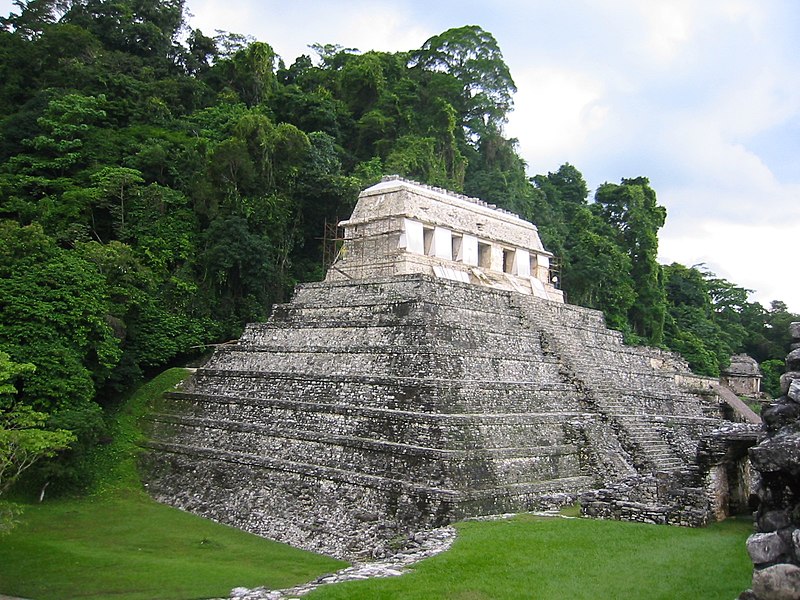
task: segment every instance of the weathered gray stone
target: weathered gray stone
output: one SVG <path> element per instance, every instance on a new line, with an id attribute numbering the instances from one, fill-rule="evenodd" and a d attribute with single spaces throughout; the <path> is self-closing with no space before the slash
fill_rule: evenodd
<path id="1" fill-rule="evenodd" d="M 786 359 L 786 364 L 787 370 L 792 371 L 800 371 L 800 348 L 792 350 L 787 356 Z"/>
<path id="2" fill-rule="evenodd" d="M 481 201 L 389 175 L 379 183 L 363 191 L 349 219 L 338 224 L 344 229 L 343 247 L 325 277 L 328 282 L 416 273 L 498 289 L 520 292 L 563 303 L 563 292 L 554 285 L 550 271 L 551 254 L 544 249 L 535 226 L 514 214 Z"/>
<path id="3" fill-rule="evenodd" d="M 737 395 L 742 395 L 752 397 L 757 397 L 760 392 L 760 384 L 762 377 L 758 363 L 751 357 L 745 354 L 731 355 L 729 367 L 722 372 L 720 380 Z"/>
<path id="4" fill-rule="evenodd" d="M 800 596 L 800 567 L 792 564 L 782 563 L 761 569 L 756 569 L 753 574 L 752 589 L 759 600 L 798 600 Z"/>
<path id="5" fill-rule="evenodd" d="M 777 402 L 768 405 L 762 409 L 761 414 L 764 423 L 770 432 L 776 433 L 784 427 L 797 421 L 800 416 L 800 404 L 792 402 Z"/>
<path id="6" fill-rule="evenodd" d="M 782 538 L 775 532 L 757 533 L 749 536 L 746 545 L 752 562 L 756 565 L 775 562 L 786 553 L 788 549 Z"/>
<path id="7" fill-rule="evenodd" d="M 237 343 L 223 346 L 176 392 L 169 395 L 150 418 L 148 450 L 141 462 L 152 496 L 187 510 L 291 544 L 345 558 L 385 555 L 391 541 L 415 529 L 439 526 L 461 517 L 527 510 L 629 477 L 654 477 L 642 496 L 632 492 L 613 514 L 655 522 L 702 523 L 710 514 L 703 481 L 683 482 L 677 473 L 696 465 L 701 440 L 724 423 L 714 381 L 693 375 L 681 357 L 657 349 L 625 346 L 621 333 L 607 329 L 601 312 L 562 303 L 548 277 L 549 260 L 533 225 L 480 203 L 393 179 L 367 191 L 346 226 L 348 249 L 322 282 L 298 286 L 291 302 L 275 306 L 268 323 L 249 324 Z M 492 255 L 476 266 L 457 253 L 459 238 L 474 263 L 476 252 Z M 373 222 L 370 209 L 380 213 Z"/>
<path id="8" fill-rule="evenodd" d="M 780 386 L 782 394 L 786 395 L 792 382 L 796 380 L 800 379 L 800 371 L 789 371 L 784 373 L 780 377 Z"/>
<path id="9" fill-rule="evenodd" d="M 765 510 L 757 516 L 757 526 L 761 532 L 770 532 L 779 530 L 789 526 L 791 523 L 791 511 L 784 508 L 772 510 Z"/>
<path id="10" fill-rule="evenodd" d="M 750 450 L 750 459 L 753 466 L 761 472 L 772 472 L 784 470 L 791 473 L 796 473 L 800 468 L 800 433 L 786 433 L 768 439 Z"/>
<path id="11" fill-rule="evenodd" d="M 300 285 L 292 303 L 277 306 L 268 324 L 249 324 L 238 344 L 224 347 L 151 417 L 151 452 L 142 458 L 151 493 L 158 499 L 227 523 L 299 546 L 344 557 L 368 554 L 402 531 L 436 525 L 468 515 L 527 510 L 543 496 L 559 493 L 574 494 L 635 473 L 681 468 L 694 463 L 700 438 L 720 425 L 715 397 L 692 392 L 707 381 L 693 376 L 673 355 L 652 349 L 624 346 L 618 333 L 607 330 L 598 312 L 513 293 L 415 275 L 375 280 Z M 676 374 L 687 382 L 676 386 Z"/>
<path id="12" fill-rule="evenodd" d="M 752 536 L 748 541 L 748 550 L 756 565 L 769 565 L 754 570 L 752 594 L 746 593 L 740 597 L 756 600 L 775 600 L 800 599 L 800 527 L 800 500 L 796 483 L 800 477 L 800 407 L 797 391 L 800 372 L 792 371 L 781 378 L 783 393 L 791 392 L 791 397 L 783 396 L 762 411 L 766 434 L 763 441 L 749 450 L 752 465 L 757 471 L 759 505 L 756 515 L 756 527 L 760 534 Z M 796 369 L 799 349 L 794 347 L 786 363 Z M 796 342 L 800 333 L 800 323 L 793 323 L 791 327 L 792 335 Z"/>
<path id="13" fill-rule="evenodd" d="M 787 392 L 787 396 L 796 403 L 800 404 L 800 379 L 796 379 L 791 382 L 790 386 Z"/>
<path id="14" fill-rule="evenodd" d="M 789 327 L 790 336 L 796 341 L 800 341 L 800 322 L 792 322 Z"/>

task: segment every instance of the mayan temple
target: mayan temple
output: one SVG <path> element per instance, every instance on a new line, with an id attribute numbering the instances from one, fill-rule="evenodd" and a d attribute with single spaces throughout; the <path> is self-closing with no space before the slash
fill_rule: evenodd
<path id="1" fill-rule="evenodd" d="M 620 333 L 607 329 L 601 312 L 566 304 L 551 274 L 552 255 L 542 247 L 535 225 L 480 201 L 393 177 L 363 191 L 351 218 L 343 223 L 344 243 L 324 282 L 299 285 L 290 303 L 275 306 L 269 322 L 249 324 L 237 343 L 224 346 L 177 391 L 168 395 L 149 420 L 150 438 L 142 464 L 150 492 L 157 499 L 261 535 L 339 557 L 367 556 L 393 538 L 468 516 L 527 510 L 571 501 L 589 492 L 589 512 L 622 510 L 596 490 L 634 479 L 678 482 L 700 498 L 699 511 L 723 512 L 746 496 L 746 467 L 730 464 L 730 451 L 710 452 L 708 438 L 725 423 L 715 381 L 693 375 L 676 355 L 649 348 L 624 346 Z M 667 523 L 679 519 L 653 499 L 653 512 Z M 625 503 L 646 508 L 647 501 Z"/>

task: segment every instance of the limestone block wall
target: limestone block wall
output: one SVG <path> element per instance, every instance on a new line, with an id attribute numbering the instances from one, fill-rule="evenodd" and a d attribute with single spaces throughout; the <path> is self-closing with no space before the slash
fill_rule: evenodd
<path id="1" fill-rule="evenodd" d="M 707 524 L 712 515 L 709 509 L 709 499 L 704 488 L 698 484 L 696 473 L 691 470 L 670 473 L 660 472 L 643 475 L 635 475 L 615 483 L 607 487 L 585 493 L 580 498 L 582 514 L 588 517 L 650 523 L 697 527 Z"/>
<path id="2" fill-rule="evenodd" d="M 369 556 L 395 536 L 428 526 L 437 526 L 465 516 L 527 510 L 552 502 L 563 502 L 599 485 L 638 473 L 686 468 L 702 433 L 719 424 L 701 405 L 711 402 L 684 383 L 692 377 L 673 355 L 622 346 L 620 334 L 605 329 L 601 313 L 504 291 L 418 275 L 300 285 L 292 301 L 276 307 L 269 322 L 249 325 L 237 344 L 222 347 L 179 391 L 170 395 L 150 418 L 148 449 L 142 464 L 151 494 L 159 500 L 288 543 L 342 557 Z"/>

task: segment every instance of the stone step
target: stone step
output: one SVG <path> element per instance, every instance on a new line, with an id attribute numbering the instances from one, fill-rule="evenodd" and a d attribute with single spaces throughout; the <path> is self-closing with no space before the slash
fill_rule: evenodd
<path id="1" fill-rule="evenodd" d="M 514 483 L 547 480 L 568 474 L 581 475 L 577 448 L 570 445 L 518 448 L 512 449 L 516 455 L 525 450 L 525 455 L 512 458 L 503 456 L 503 448 L 479 447 L 473 442 L 465 441 L 469 449 L 453 450 L 359 437 L 285 430 L 279 432 L 244 430 L 233 425 L 199 428 L 185 422 L 155 423 L 169 427 L 172 439 L 186 446 L 210 446 L 220 451 L 244 452 L 252 456 L 338 469 L 344 464 L 356 472 L 381 473 L 385 476 L 427 486 L 442 487 L 455 487 L 468 480 L 479 486 L 495 486 L 497 482 Z"/>
<path id="2" fill-rule="evenodd" d="M 543 481 L 504 485 L 493 489 L 477 489 L 468 491 L 463 495 L 468 499 L 484 498 L 494 496 L 499 498 L 508 497 L 512 498 L 524 496 L 528 496 L 530 501 L 535 501 L 538 496 L 550 493 L 566 494 L 586 491 L 595 487 L 595 481 L 589 476 L 573 476 L 571 477 L 561 477 Z M 511 506 L 520 506 L 518 503 Z"/>
<path id="3" fill-rule="evenodd" d="M 187 391 L 205 398 L 223 397 L 228 401 L 236 397 L 269 401 L 287 400 L 320 405 L 341 405 L 348 400 L 354 408 L 359 406 L 426 413 L 471 413 L 524 412 L 582 412 L 579 394 L 567 384 L 526 382 L 488 381 L 392 378 L 331 377 L 326 380 L 289 373 L 215 372 L 203 371 L 197 373 L 196 378 Z"/>
<path id="4" fill-rule="evenodd" d="M 355 372 L 362 376 L 385 378 L 401 376 L 429 378 L 468 378 L 471 373 L 480 373 L 488 380 L 558 382 L 562 380 L 556 363 L 549 361 L 536 362 L 525 358 L 524 352 L 514 355 L 473 355 L 466 357 L 459 353 L 418 351 L 392 352 L 366 351 L 362 352 L 332 351 L 278 351 L 248 352 L 229 349 L 214 356 L 203 370 L 210 369 L 236 371 L 304 373 L 310 376 L 324 373 L 334 376 L 344 376 Z"/>
<path id="5" fill-rule="evenodd" d="M 496 479 L 474 480 L 467 487 L 464 480 L 458 481 L 459 487 L 445 487 L 437 482 L 413 481 L 407 479 L 408 473 L 397 473 L 398 477 L 374 475 L 357 469 L 353 470 L 307 463 L 297 460 L 287 460 L 270 456 L 261 456 L 243 451 L 231 451 L 205 446 L 194 446 L 185 444 L 150 441 L 145 444 L 146 448 L 164 453 L 174 453 L 230 465 L 241 464 L 276 472 L 294 473 L 315 479 L 352 484 L 387 491 L 396 490 L 430 499 L 442 500 L 452 503 L 469 502 L 485 498 L 533 496 L 548 492 L 583 491 L 590 489 L 592 482 L 591 478 L 581 475 L 545 479 L 498 485 Z"/>
<path id="6" fill-rule="evenodd" d="M 207 402 L 192 404 L 191 398 L 151 416 L 154 421 L 196 427 L 199 436 L 206 430 L 225 429 L 231 432 L 255 432 L 267 435 L 286 437 L 298 436 L 304 439 L 314 439 L 334 435 L 403 443 L 442 449 L 470 449 L 480 445 L 488 450 L 494 448 L 506 448 L 514 456 L 514 450 L 533 446 L 554 447 L 564 443 L 563 421 L 572 415 L 561 413 L 451 414 L 424 414 L 402 411 L 357 409 L 340 406 L 335 408 L 297 403 L 244 403 Z"/>

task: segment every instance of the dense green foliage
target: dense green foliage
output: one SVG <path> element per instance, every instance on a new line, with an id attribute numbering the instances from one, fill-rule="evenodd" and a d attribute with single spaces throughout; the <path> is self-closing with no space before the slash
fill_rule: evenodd
<path id="1" fill-rule="evenodd" d="M 17 402 L 18 390 L 16 380 L 35 371 L 35 366 L 30 363 L 19 364 L 10 360 L 8 355 L 0 350 L 0 497 L 10 488 L 21 475 L 41 458 L 52 456 L 75 440 L 71 432 L 64 430 L 48 430 L 44 428 L 48 414 L 34 410 L 31 406 Z M 0 498 L 0 535 L 6 533 L 14 524 L 14 518 L 18 511 L 16 506 Z"/>
<path id="2" fill-rule="evenodd" d="M 447 30 L 409 52 L 362 52 L 319 43 L 288 66 L 267 43 L 224 32 L 211 37 L 188 27 L 182 0 L 17 0 L 14 13 L 0 20 L 0 301 L 0 350 L 17 363 L 37 366 L 17 395 L 18 402 L 48 415 L 48 427 L 75 433 L 68 454 L 36 471 L 39 485 L 76 487 L 89 483 L 76 466 L 96 442 L 107 438 L 101 411 L 149 370 L 187 360 L 208 344 L 236 337 L 246 321 L 265 319 L 273 303 L 286 300 L 294 282 L 320 279 L 324 225 L 348 215 L 360 189 L 392 173 L 480 197 L 538 223 L 545 244 L 561 258 L 561 282 L 570 302 L 604 310 L 609 324 L 625 333 L 630 341 L 663 345 L 680 351 L 700 373 L 716 374 L 731 352 L 750 351 L 758 360 L 781 360 L 786 353 L 785 325 L 793 318 L 779 302 L 770 311 L 747 301 L 747 291 L 698 269 L 657 265 L 658 233 L 667 217 L 646 177 L 601 185 L 592 202 L 581 172 L 567 163 L 556 172 L 530 178 L 514 143 L 502 133 L 516 87 L 495 38 L 477 25 Z"/>

